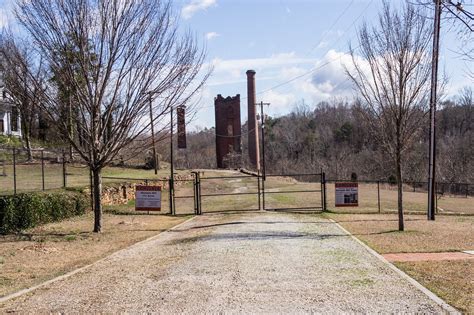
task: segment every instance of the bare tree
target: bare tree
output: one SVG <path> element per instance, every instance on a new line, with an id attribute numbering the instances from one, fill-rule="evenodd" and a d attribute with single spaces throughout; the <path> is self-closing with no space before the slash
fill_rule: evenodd
<path id="1" fill-rule="evenodd" d="M 430 58 L 429 51 L 431 35 L 429 25 L 415 7 L 409 4 L 404 5 L 399 11 L 392 9 L 386 0 L 376 25 L 371 27 L 364 23 L 358 32 L 359 45 L 357 49 L 351 48 L 352 68 L 346 68 L 347 74 L 353 83 L 361 99 L 362 115 L 368 121 L 373 135 L 383 147 L 393 161 L 398 185 L 398 200 L 399 230 L 404 231 L 403 208 L 403 166 L 405 162 L 405 155 L 419 135 L 422 126 L 422 122 L 427 112 L 427 97 L 429 89 L 430 67 Z"/>
<path id="2" fill-rule="evenodd" d="M 10 33 L 4 32 L 0 37 L 0 55 L 3 62 L 3 78 L 8 92 L 7 97 L 10 103 L 14 106 L 12 110 L 18 110 L 20 117 L 23 145 L 27 151 L 28 161 L 33 160 L 32 153 L 31 136 L 39 105 L 42 98 L 42 92 L 41 85 L 36 85 L 31 79 L 32 75 L 35 82 L 41 82 L 44 78 L 41 62 L 33 62 L 36 57 L 34 51 L 23 42 L 15 40 Z"/>
<path id="3" fill-rule="evenodd" d="M 88 165 L 93 173 L 94 201 L 94 232 L 100 232 L 102 227 L 101 193 L 102 189 L 101 172 L 124 148 L 140 136 L 149 133 L 151 123 L 163 126 L 168 123 L 166 114 L 181 104 L 188 103 L 204 84 L 210 72 L 202 73 L 205 54 L 198 46 L 193 36 L 188 32 L 184 33 L 179 29 L 178 18 L 173 12 L 171 1 L 149 0 L 143 1 L 127 0 L 17 0 L 16 16 L 37 47 L 40 56 L 49 70 L 56 76 L 55 80 L 67 82 L 75 93 L 70 97 L 78 114 L 78 132 L 81 136 L 75 136 L 68 120 L 61 119 L 64 106 L 58 99 L 57 84 L 43 84 L 46 98 L 41 106 L 48 115 L 50 120 L 55 122 L 61 133 Z M 63 60 L 65 55 L 56 53 L 67 49 L 74 50 L 74 63 Z M 153 102 L 153 122 L 148 119 L 150 95 Z"/>
<path id="4" fill-rule="evenodd" d="M 474 42 L 473 38 L 474 32 L 474 12 L 472 12 L 471 8 L 474 4 L 474 0 L 451 1 L 453 0 L 442 0 L 441 5 L 442 13 L 441 17 L 443 22 L 441 27 L 446 27 L 445 34 L 449 32 L 456 33 L 458 41 L 458 47 L 452 50 L 464 61 L 466 66 L 463 70 L 465 73 L 467 78 L 474 81 L 474 69 L 472 68 L 474 63 Z M 432 18 L 435 3 L 431 0 L 413 0 L 413 4 L 426 8 L 429 13 L 425 15 L 428 18 Z M 443 33 L 440 37 L 443 38 Z"/>

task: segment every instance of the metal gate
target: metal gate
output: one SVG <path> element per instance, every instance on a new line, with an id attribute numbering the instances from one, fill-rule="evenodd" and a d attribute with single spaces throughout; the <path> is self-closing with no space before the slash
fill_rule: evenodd
<path id="1" fill-rule="evenodd" d="M 279 211 L 324 211 L 326 207 L 326 185 L 324 173 L 290 174 L 273 174 L 264 176 L 260 174 L 248 175 L 207 176 L 198 172 L 193 172 L 194 178 L 194 204 L 195 214 L 214 212 L 243 211 L 256 211 L 260 210 Z"/>
<path id="2" fill-rule="evenodd" d="M 264 210 L 277 211 L 324 211 L 326 208 L 326 186 L 324 173 L 302 173 L 298 174 L 279 174 L 263 175 L 261 188 L 262 192 L 262 202 Z"/>
<path id="3" fill-rule="evenodd" d="M 311 210 L 322 211 L 326 210 L 326 182 L 324 173 L 308 174 L 274 174 L 270 175 L 252 174 L 242 174 L 219 176 L 206 176 L 205 172 L 192 172 L 192 178 L 182 179 L 158 179 L 123 178 L 119 177 L 103 177 L 104 182 L 110 181 L 115 182 L 140 182 L 146 184 L 161 184 L 163 188 L 162 210 L 169 208 L 169 213 L 173 215 L 184 215 L 193 213 L 199 215 L 205 212 L 254 211 L 264 210 L 275 211 L 307 211 Z M 126 195 L 124 186 L 123 185 L 124 195 Z"/>
<path id="4" fill-rule="evenodd" d="M 200 173 L 195 173 L 195 190 L 197 198 L 196 203 L 196 214 L 201 214 L 204 212 L 217 212 L 240 211 L 256 211 L 261 210 L 261 199 L 260 177 L 251 175 L 221 176 L 205 176 Z"/>

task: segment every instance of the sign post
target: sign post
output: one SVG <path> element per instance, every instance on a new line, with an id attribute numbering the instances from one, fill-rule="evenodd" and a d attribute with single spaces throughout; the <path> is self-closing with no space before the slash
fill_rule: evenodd
<path id="1" fill-rule="evenodd" d="M 350 182 L 346 182 L 342 183 L 335 183 L 335 207 L 348 206 L 358 206 L 358 183 Z"/>
<path id="2" fill-rule="evenodd" d="M 147 186 L 137 185 L 135 192 L 135 211 L 161 211 L 161 186 Z"/>

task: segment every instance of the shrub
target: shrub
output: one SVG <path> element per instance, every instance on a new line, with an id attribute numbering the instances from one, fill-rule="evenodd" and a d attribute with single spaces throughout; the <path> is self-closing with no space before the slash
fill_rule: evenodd
<path id="1" fill-rule="evenodd" d="M 393 174 L 389 176 L 388 179 L 388 183 L 391 185 L 395 185 L 397 184 L 397 180 L 395 176 Z"/>
<path id="2" fill-rule="evenodd" d="M 84 214 L 87 207 L 87 201 L 86 196 L 80 193 L 64 192 L 57 192 L 53 193 L 24 193 L 12 196 L 0 196 L 0 233 L 4 234 L 11 232 L 15 232 L 34 227 L 38 225 L 57 221 L 74 216 Z"/>

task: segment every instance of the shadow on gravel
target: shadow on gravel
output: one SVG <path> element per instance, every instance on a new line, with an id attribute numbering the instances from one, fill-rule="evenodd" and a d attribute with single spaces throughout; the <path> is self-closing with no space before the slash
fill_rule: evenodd
<path id="1" fill-rule="evenodd" d="M 311 240 L 323 240 L 340 237 L 350 237 L 349 235 L 343 234 L 325 234 L 309 233 L 287 232 L 275 232 L 260 232 L 238 233 L 223 233 L 211 235 L 198 236 L 178 239 L 167 243 L 167 245 L 174 245 L 190 243 L 197 242 L 218 241 L 222 241 L 257 240 L 288 240 L 293 239 L 298 240 L 302 239 Z"/>
<path id="2" fill-rule="evenodd" d="M 304 221 L 298 222 L 290 221 L 292 222 L 286 221 L 263 221 L 265 222 L 257 221 L 234 221 L 236 222 L 219 223 L 206 225 L 202 225 L 191 227 L 187 229 L 180 229 L 172 230 L 172 232 L 180 232 L 192 230 L 197 229 L 213 228 L 214 227 L 234 225 L 250 224 L 254 225 L 255 224 L 265 224 L 269 225 L 276 224 L 285 224 L 290 225 L 299 224 L 297 225 L 304 224 L 334 224 L 333 222 L 327 221 Z"/>
<path id="3" fill-rule="evenodd" d="M 369 219 L 351 220 L 339 220 L 333 219 L 335 222 L 340 223 L 362 222 L 398 222 L 398 218 L 394 219 Z M 426 219 L 405 219 L 405 221 L 426 221 Z"/>

